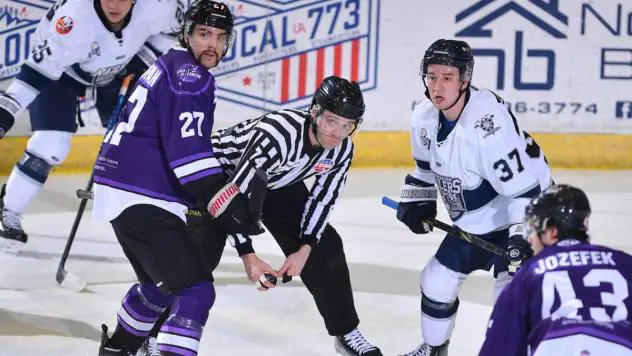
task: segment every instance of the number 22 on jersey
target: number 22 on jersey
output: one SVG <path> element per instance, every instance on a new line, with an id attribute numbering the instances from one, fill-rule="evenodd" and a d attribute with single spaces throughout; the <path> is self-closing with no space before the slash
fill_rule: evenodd
<path id="1" fill-rule="evenodd" d="M 108 143 L 112 145 L 119 146 L 124 133 L 130 133 L 134 130 L 136 123 L 147 100 L 148 89 L 138 84 L 128 100 L 130 104 L 136 104 L 129 115 L 127 122 L 123 121 L 118 122 L 114 128 L 108 132 L 104 138 L 103 142 Z M 203 112 L 194 111 L 192 112 L 182 112 L 178 118 L 182 122 L 181 133 L 182 138 L 197 136 L 203 137 L 202 128 L 202 123 L 205 117 Z M 197 124 L 194 126 L 194 121 Z"/>

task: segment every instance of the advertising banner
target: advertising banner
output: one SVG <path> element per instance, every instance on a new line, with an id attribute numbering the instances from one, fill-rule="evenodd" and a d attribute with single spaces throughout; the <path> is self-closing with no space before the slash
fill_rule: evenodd
<path id="1" fill-rule="evenodd" d="M 227 1 L 236 19 L 233 44 L 226 57 L 214 71 L 218 85 L 217 125 L 224 126 L 282 107 L 304 108 L 309 106 L 313 92 L 324 76 L 337 75 L 357 81 L 364 91 L 367 107 L 363 130 L 407 131 L 409 127 L 411 109 L 423 96 L 424 89 L 419 72 L 420 61 L 426 48 L 438 38 L 453 38 L 467 41 L 473 49 L 475 60 L 473 84 L 491 89 L 505 99 L 526 130 L 537 132 L 632 133 L 632 96 L 630 92 L 632 76 L 632 1 L 522 0 L 455 0 L 439 2 L 426 0 L 249 0 L 245 1 Z M 53 3 L 47 0 L 5 0 L 0 10 L 0 89 L 6 88 L 35 43 L 31 43 L 30 38 L 39 19 Z M 94 113 L 89 111 L 82 116 L 89 124 L 80 134 L 101 133 Z M 25 135 L 29 133 L 28 117 L 19 120 L 11 135 Z"/>

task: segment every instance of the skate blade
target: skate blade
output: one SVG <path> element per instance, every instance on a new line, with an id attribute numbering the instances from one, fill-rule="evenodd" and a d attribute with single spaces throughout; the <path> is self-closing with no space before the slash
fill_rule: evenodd
<path id="1" fill-rule="evenodd" d="M 339 341 L 335 340 L 334 341 L 334 347 L 337 354 L 345 356 L 354 356 L 346 350 L 343 346 L 339 344 Z"/>

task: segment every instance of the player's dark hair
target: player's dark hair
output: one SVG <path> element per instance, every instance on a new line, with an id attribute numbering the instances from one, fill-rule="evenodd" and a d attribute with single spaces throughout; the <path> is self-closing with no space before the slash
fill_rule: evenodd
<path id="1" fill-rule="evenodd" d="M 584 240 L 588 240 L 588 219 L 591 213 L 591 210 L 588 198 L 581 189 L 568 185 L 561 184 L 551 186 L 534 199 L 527 207 L 525 217 L 526 222 L 534 227 L 538 233 L 542 233 L 549 227 L 555 226 L 558 231 L 558 238 L 561 240 L 570 238 Z"/>

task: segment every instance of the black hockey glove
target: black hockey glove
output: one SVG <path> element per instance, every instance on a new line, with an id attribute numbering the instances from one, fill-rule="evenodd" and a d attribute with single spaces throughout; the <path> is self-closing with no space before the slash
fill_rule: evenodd
<path id="1" fill-rule="evenodd" d="M 239 187 L 233 183 L 228 183 L 215 194 L 208 204 L 207 209 L 210 214 L 222 227 L 226 233 L 233 234 L 257 235 L 264 232 L 258 221 L 254 221 L 249 215 L 248 200 L 246 196 L 240 192 Z"/>
<path id="2" fill-rule="evenodd" d="M 533 254 L 532 250 L 528 242 L 524 237 L 522 233 L 523 228 L 521 224 L 512 225 L 509 230 L 510 235 L 506 252 L 506 257 L 508 264 L 508 275 L 513 276 L 519 269 Z"/>
<path id="3" fill-rule="evenodd" d="M 196 230 L 194 229 L 207 226 L 211 223 L 212 219 L 208 212 L 205 210 L 201 210 L 193 208 L 189 208 L 185 214 L 187 219 L 187 226 L 191 229 Z"/>
<path id="4" fill-rule="evenodd" d="M 432 231 L 432 225 L 426 220 L 435 218 L 437 214 L 437 206 L 436 201 L 427 201 L 423 202 L 417 202 L 399 203 L 397 213 L 397 219 L 407 225 L 412 232 L 419 234 L 425 234 Z"/>
<path id="5" fill-rule="evenodd" d="M 0 140 L 13 126 L 15 121 L 15 117 L 19 111 L 20 107 L 19 103 L 12 98 L 3 94 L 0 94 Z"/>
<path id="6" fill-rule="evenodd" d="M 424 187 L 423 182 L 410 175 L 407 175 L 404 186 L 400 190 L 400 201 L 397 211 L 397 219 L 407 225 L 412 232 L 419 234 L 425 234 L 432 231 L 432 226 L 427 220 L 436 218 L 437 213 L 436 194 L 436 188 L 432 187 Z"/>

